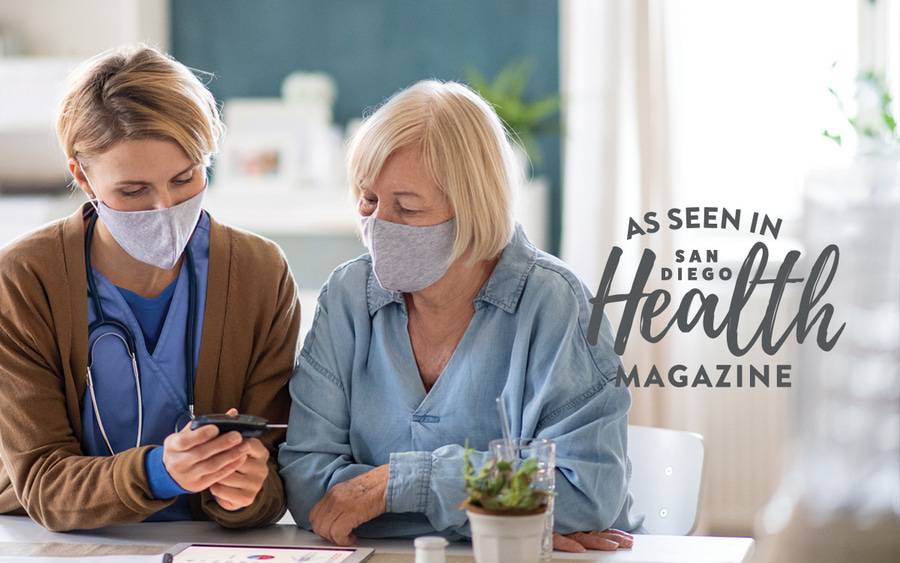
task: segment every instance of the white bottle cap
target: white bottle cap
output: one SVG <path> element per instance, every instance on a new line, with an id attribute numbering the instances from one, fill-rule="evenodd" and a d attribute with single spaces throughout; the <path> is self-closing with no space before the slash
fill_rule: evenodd
<path id="1" fill-rule="evenodd" d="M 439 536 L 424 536 L 414 539 L 414 545 L 416 549 L 434 550 L 443 549 L 448 545 L 448 541 L 444 538 Z"/>

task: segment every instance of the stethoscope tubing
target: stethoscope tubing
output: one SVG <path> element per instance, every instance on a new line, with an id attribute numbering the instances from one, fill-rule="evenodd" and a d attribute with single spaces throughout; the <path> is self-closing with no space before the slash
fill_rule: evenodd
<path id="1" fill-rule="evenodd" d="M 116 330 L 99 335 L 89 347 L 87 366 L 88 387 L 91 397 L 93 410 L 98 423 L 98 427 L 111 455 L 115 453 L 103 424 L 95 394 L 91 367 L 93 363 L 94 348 L 99 340 L 108 335 L 113 335 L 119 338 L 125 346 L 131 361 L 133 376 L 135 381 L 138 410 L 138 429 L 135 447 L 140 447 L 143 427 L 143 406 L 139 362 L 137 354 L 134 333 L 122 322 L 112 318 L 107 318 L 103 310 L 91 264 L 91 253 L 93 233 L 98 217 L 95 211 L 87 225 L 84 245 L 86 274 L 89 293 L 98 319 L 89 328 L 89 334 L 104 326 L 108 326 Z M 189 287 L 188 294 L 188 305 L 189 311 L 185 337 L 186 394 L 190 419 L 194 419 L 196 371 L 194 363 L 196 352 L 195 327 L 198 313 L 197 308 L 197 280 L 193 255 L 190 248 L 186 247 L 184 251 L 187 259 Z"/>

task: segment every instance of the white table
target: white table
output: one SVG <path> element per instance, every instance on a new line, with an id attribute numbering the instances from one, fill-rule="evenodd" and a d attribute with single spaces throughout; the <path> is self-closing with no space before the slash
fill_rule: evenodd
<path id="1" fill-rule="evenodd" d="M 0 516 L 0 554 L 4 554 L 3 545 L 45 543 L 153 545 L 166 546 L 187 542 L 264 544 L 269 545 L 330 545 L 313 534 L 291 525 L 282 524 L 254 530 L 226 530 L 208 522 L 146 523 L 115 526 L 97 530 L 61 533 L 47 531 L 26 517 L 12 516 Z M 583 554 L 556 554 L 555 561 L 580 560 L 610 562 L 673 563 L 747 563 L 753 550 L 753 539 L 691 536 L 636 535 L 633 549 L 614 552 L 590 552 Z M 409 554 L 408 558 L 391 559 L 413 561 L 412 541 L 393 540 L 387 541 L 364 541 L 362 545 L 375 548 L 377 554 Z M 448 555 L 471 555 L 471 549 L 466 543 L 450 545 Z"/>

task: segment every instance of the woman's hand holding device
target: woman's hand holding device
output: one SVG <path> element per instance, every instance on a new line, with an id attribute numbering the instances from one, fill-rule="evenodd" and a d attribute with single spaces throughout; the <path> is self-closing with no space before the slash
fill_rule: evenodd
<path id="1" fill-rule="evenodd" d="M 248 506 L 254 501 L 266 478 L 269 470 L 267 463 L 270 451 L 255 437 L 244 437 L 243 442 L 247 449 L 247 455 L 235 471 L 210 486 L 210 491 L 220 506 L 227 510 L 235 511 Z M 232 407 L 226 414 L 235 417 L 239 415 L 238 411 Z"/>
<path id="2" fill-rule="evenodd" d="M 164 441 L 163 462 L 170 475 L 183 488 L 192 492 L 200 492 L 232 473 L 245 462 L 249 449 L 238 432 L 229 432 L 220 436 L 217 426 L 206 426 L 193 431 L 188 423 L 180 432 L 169 435 Z"/>
<path id="3" fill-rule="evenodd" d="M 256 438 L 244 438 L 239 431 L 232 431 L 221 434 L 218 427 L 212 423 L 193 430 L 188 423 L 182 430 L 167 437 L 164 443 L 163 461 L 172 478 L 184 489 L 194 492 L 198 492 L 209 489 L 218 503 L 227 510 L 237 510 L 247 506 L 254 501 L 268 473 L 267 461 L 269 456 L 268 449 Z M 238 410 L 230 409 L 227 414 L 231 416 L 238 416 Z"/>

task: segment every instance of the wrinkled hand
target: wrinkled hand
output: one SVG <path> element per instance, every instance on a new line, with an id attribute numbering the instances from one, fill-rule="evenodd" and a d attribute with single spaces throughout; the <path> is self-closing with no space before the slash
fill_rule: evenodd
<path id="1" fill-rule="evenodd" d="M 583 552 L 588 549 L 606 551 L 613 551 L 624 548 L 631 548 L 633 544 L 633 536 L 626 532 L 614 529 L 608 529 L 603 531 L 578 532 L 566 535 L 555 533 L 553 537 L 555 550 L 567 552 Z"/>
<path id="2" fill-rule="evenodd" d="M 309 517 L 314 532 L 323 538 L 339 546 L 353 545 L 356 539 L 352 532 L 355 528 L 385 513 L 387 484 L 389 475 L 389 465 L 382 465 L 361 475 L 332 487 L 328 492 L 312 509 Z"/>
<path id="3" fill-rule="evenodd" d="M 163 445 L 163 463 L 170 475 L 182 488 L 192 492 L 199 492 L 208 488 L 215 483 L 231 475 L 244 464 L 250 452 L 250 446 L 244 442 L 243 437 L 237 432 L 229 432 L 219 437 L 219 429 L 212 424 L 192 431 L 188 423 L 182 430 L 167 437 Z"/>

